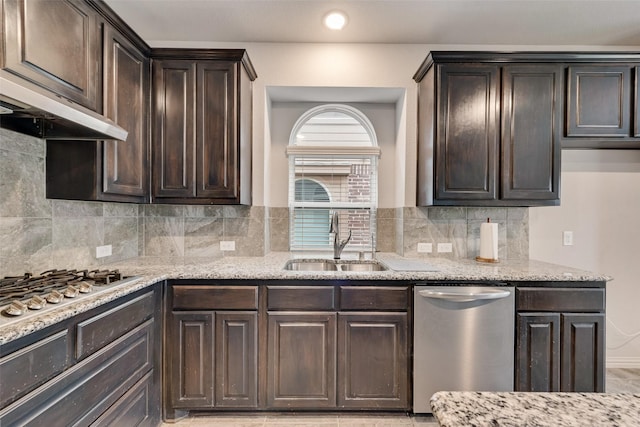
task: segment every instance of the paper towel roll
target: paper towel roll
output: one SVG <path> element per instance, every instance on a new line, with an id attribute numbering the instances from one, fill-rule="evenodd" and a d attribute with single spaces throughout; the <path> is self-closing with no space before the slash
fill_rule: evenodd
<path id="1" fill-rule="evenodd" d="M 488 221 L 488 222 L 481 224 L 480 233 L 480 251 L 479 255 L 476 259 L 479 261 L 490 262 L 498 262 L 498 223 L 492 223 Z"/>

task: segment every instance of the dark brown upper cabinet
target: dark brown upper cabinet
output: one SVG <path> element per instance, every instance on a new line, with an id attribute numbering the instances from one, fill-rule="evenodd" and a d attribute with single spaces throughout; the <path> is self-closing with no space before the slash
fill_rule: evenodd
<path id="1" fill-rule="evenodd" d="M 154 203 L 209 204 L 251 204 L 251 113 L 251 90 L 256 74 L 244 50 L 207 50 L 157 49 L 152 51 L 153 65 L 153 159 L 152 198 Z"/>
<path id="2" fill-rule="evenodd" d="M 103 168 L 102 191 L 105 195 L 121 195 L 142 202 L 149 200 L 149 124 L 150 62 L 148 57 L 131 43 L 120 33 L 109 26 L 105 26 L 104 37 L 104 77 L 105 115 L 129 132 L 126 141 L 104 141 L 102 145 Z"/>
<path id="3" fill-rule="evenodd" d="M 102 55 L 104 115 L 128 131 L 127 141 L 79 141 L 51 140 L 47 142 L 47 178 L 46 193 L 48 198 L 112 201 L 141 203 L 148 202 L 150 193 L 149 144 L 150 63 L 148 46 L 125 28 L 121 31 L 105 21 L 100 22 L 102 29 Z"/>
<path id="4" fill-rule="evenodd" d="M 631 101 L 631 66 L 582 66 L 578 65 L 568 67 L 568 91 L 566 137 L 622 137 L 629 136 L 631 117 L 630 111 Z"/>
<path id="5" fill-rule="evenodd" d="M 562 144 L 563 148 L 594 148 L 635 149 L 640 148 L 640 115 L 638 105 L 640 93 L 638 86 L 640 63 L 640 55 L 636 53 L 609 53 L 591 54 L 587 53 L 573 56 L 566 66 L 566 76 L 567 86 L 565 110 L 565 119 Z"/>
<path id="6" fill-rule="evenodd" d="M 97 12 L 84 1 L 76 0 L 3 0 L 4 16 L 3 69 L 95 111 L 99 111 L 101 98 L 100 49 L 100 35 Z"/>
<path id="7" fill-rule="evenodd" d="M 417 205 L 509 206 L 559 205 L 560 138 L 563 86 L 561 65 L 519 62 L 510 65 L 504 58 L 483 53 L 432 52 L 413 78 L 419 83 L 418 160 Z"/>
<path id="8" fill-rule="evenodd" d="M 439 90 L 439 99 L 437 107 L 435 157 L 436 164 L 435 175 L 436 199 L 441 200 L 495 200 L 498 194 L 497 185 L 499 139 L 499 112 L 497 102 L 500 70 L 498 66 L 474 64 L 442 64 L 437 67 Z"/>
<path id="9" fill-rule="evenodd" d="M 539 201 L 551 204 L 559 201 L 559 187 L 561 148 L 560 138 L 561 123 L 562 75 L 562 66 L 549 64 L 530 65 L 526 64 L 502 66 L 502 104 L 501 161 L 501 199 L 507 201 L 529 201 L 532 205 Z"/>

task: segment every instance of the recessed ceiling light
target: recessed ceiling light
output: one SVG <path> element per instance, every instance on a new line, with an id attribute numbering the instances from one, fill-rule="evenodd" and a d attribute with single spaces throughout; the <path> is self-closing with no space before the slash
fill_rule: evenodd
<path id="1" fill-rule="evenodd" d="M 341 30 L 347 23 L 347 17 L 345 13 L 340 11 L 333 11 L 326 14 L 323 20 L 325 26 L 330 29 L 335 30 Z"/>

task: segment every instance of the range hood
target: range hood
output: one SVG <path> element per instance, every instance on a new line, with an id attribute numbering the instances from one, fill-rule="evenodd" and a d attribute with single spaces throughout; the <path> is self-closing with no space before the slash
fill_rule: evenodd
<path id="1" fill-rule="evenodd" d="M 0 126 L 12 130 L 45 139 L 66 139 L 83 140 L 112 139 L 126 141 L 128 132 L 110 120 L 94 112 L 76 104 L 64 98 L 49 94 L 35 87 L 31 88 L 14 80 L 5 74 L 0 74 Z"/>

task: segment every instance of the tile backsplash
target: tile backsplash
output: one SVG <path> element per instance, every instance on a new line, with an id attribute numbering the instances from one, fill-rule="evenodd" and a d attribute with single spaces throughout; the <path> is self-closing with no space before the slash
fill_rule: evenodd
<path id="1" fill-rule="evenodd" d="M 21 274 L 27 271 L 38 273 L 50 268 L 87 268 L 138 256 L 192 256 L 213 258 L 223 256 L 261 256 L 270 251 L 288 251 L 289 229 L 289 208 L 233 206 L 141 205 L 117 203 L 50 200 L 45 198 L 45 141 L 0 128 L 0 276 Z M 503 259 L 528 259 L 529 225 L 528 208 L 406 207 L 391 209 L 379 209 L 377 216 L 377 250 L 409 256 L 443 256 L 453 258 L 473 258 L 478 254 L 480 224 L 488 218 L 500 225 L 499 242 L 499 257 Z M 113 253 L 110 257 L 95 258 L 95 247 L 111 244 Z M 434 253 L 418 255 L 417 244 L 421 242 L 433 243 Z M 235 241 L 236 251 L 221 253 L 219 242 Z M 454 252 L 441 254 L 436 253 L 437 243 L 451 243 Z"/>

